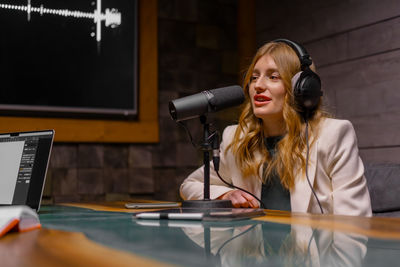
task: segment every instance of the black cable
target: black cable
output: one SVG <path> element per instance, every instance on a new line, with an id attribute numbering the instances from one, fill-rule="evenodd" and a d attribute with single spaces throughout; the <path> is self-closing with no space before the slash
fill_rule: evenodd
<path id="1" fill-rule="evenodd" d="M 253 225 L 247 229 L 240 233 L 232 237 L 227 240 L 218 248 L 217 252 L 214 257 L 215 257 L 215 259 L 212 265 L 217 267 L 220 266 L 221 266 L 221 258 L 220 253 L 223 248 L 224 247 L 229 243 L 235 239 L 249 232 L 255 228 L 258 224 L 261 224 L 258 221 L 257 223 Z M 232 227 L 233 229 L 231 230 L 235 230 L 236 227 Z"/>
<path id="2" fill-rule="evenodd" d="M 189 138 L 192 145 L 197 149 L 198 149 L 202 146 L 199 145 L 194 143 L 193 138 L 190 132 L 185 123 L 184 123 L 180 121 L 178 122 L 177 123 L 183 127 Z"/>
<path id="3" fill-rule="evenodd" d="M 250 227 L 244 231 L 230 238 L 223 243 L 218 249 L 216 254 L 214 255 L 219 256 L 220 253 L 223 247 L 227 245 L 228 243 L 237 238 L 247 233 L 248 232 L 249 232 L 255 228 L 258 224 L 259 223 L 255 224 Z M 234 227 L 233 230 L 235 229 Z"/>
<path id="4" fill-rule="evenodd" d="M 307 255 L 305 259 L 304 260 L 304 266 L 308 266 L 310 265 L 311 265 L 309 261 L 308 265 L 306 261 L 310 260 L 311 262 L 311 257 L 310 259 L 311 253 L 311 243 L 314 238 L 315 240 L 315 233 L 317 229 L 315 228 L 313 228 L 311 237 L 310 237 L 307 248 Z"/>
<path id="5" fill-rule="evenodd" d="M 261 205 L 263 209 L 264 208 L 266 207 L 265 205 L 258 197 L 246 190 L 229 183 L 224 180 L 220 175 L 218 171 L 219 168 L 218 167 L 219 164 L 214 164 L 214 167 L 218 177 L 219 177 L 219 179 L 230 187 L 232 187 L 247 193 L 254 197 Z M 189 130 L 185 124 L 186 123 L 178 122 L 178 124 L 182 126 L 185 130 L 189 138 L 191 143 L 195 148 L 198 148 L 202 146 L 200 146 L 194 143 L 193 138 Z M 213 132 L 207 139 L 208 140 L 212 139 L 215 140 L 217 139 L 218 147 L 219 145 L 219 135 L 217 131 Z M 213 163 L 219 162 L 219 160 Z M 216 157 L 213 157 L 213 161 L 214 159 Z"/>
<path id="6" fill-rule="evenodd" d="M 220 180 L 229 186 L 247 193 L 254 197 L 257 201 L 259 201 L 261 207 L 265 209 L 266 206 L 259 198 L 250 192 L 242 188 L 236 186 L 227 182 L 223 179 L 219 173 L 219 157 L 217 157 L 213 156 L 214 166 L 214 168 Z M 213 149 L 217 149 L 213 146 L 218 146 L 219 148 L 219 133 L 215 130 L 207 139 L 208 141 L 212 139 L 213 139 L 212 143 L 213 147 Z M 192 145 L 197 149 L 201 147 L 201 146 L 194 143 L 193 138 L 190 132 L 185 123 L 181 122 L 177 123 L 182 126 L 185 130 L 189 138 Z"/>
<path id="7" fill-rule="evenodd" d="M 309 151 L 309 147 L 308 128 L 309 124 L 307 119 L 304 121 L 306 122 L 306 126 L 305 133 L 307 149 L 306 154 L 306 177 L 311 190 L 319 206 L 322 215 L 323 214 L 324 214 L 321 204 L 312 185 L 311 184 L 308 174 Z M 246 190 L 242 188 L 236 186 L 225 181 L 220 175 L 217 167 L 216 171 L 217 175 L 221 181 L 230 187 L 240 190 L 249 194 L 255 198 L 260 204 L 262 208 L 265 208 L 266 206 L 258 197 Z M 184 123 L 180 122 L 177 123 L 182 126 L 185 130 L 187 134 L 189 137 L 191 143 L 195 148 L 199 148 L 200 146 L 194 143 L 192 136 L 190 132 Z M 217 132 L 213 132 L 207 139 L 209 140 L 215 137 L 214 135 L 217 135 L 216 138 L 220 138 L 219 137 Z"/>
<path id="8" fill-rule="evenodd" d="M 308 126 L 309 124 L 307 119 L 306 121 L 306 126 L 305 133 L 307 149 L 306 154 L 306 177 L 311 190 L 319 206 L 321 213 L 324 214 L 321 204 L 312 185 L 311 184 L 308 174 L 309 151 L 309 145 L 308 130 Z M 217 169 L 216 171 L 217 175 L 221 181 L 228 185 L 229 186 L 237 189 L 247 193 L 254 197 L 261 205 L 264 209 L 266 206 L 258 197 L 246 190 L 229 183 L 222 178 L 219 173 Z"/>
<path id="9" fill-rule="evenodd" d="M 306 154 L 306 170 L 305 168 L 306 176 L 307 180 L 310 187 L 315 198 L 316 199 L 322 214 L 324 214 L 321 204 L 312 185 L 311 184 L 308 174 L 308 170 L 309 152 L 309 146 L 308 129 L 308 124 L 309 126 L 308 120 L 304 121 L 306 122 L 305 134 L 306 140 L 307 149 Z"/>
<path id="10" fill-rule="evenodd" d="M 184 123 L 180 121 L 178 122 L 177 123 L 183 127 L 185 131 L 188 136 L 191 143 L 196 149 L 200 149 L 204 147 L 203 146 L 195 143 L 191 134 L 191 133 L 185 123 Z M 212 133 L 208 136 L 207 141 L 208 141 L 214 138 L 215 135 L 219 133 L 216 131 Z"/>
<path id="11" fill-rule="evenodd" d="M 244 189 L 229 183 L 222 178 L 217 170 L 216 171 L 217 175 L 221 181 L 228 185 L 229 186 L 237 189 L 247 193 L 254 197 L 257 201 L 259 201 L 260 204 L 262 208 L 265 208 L 266 206 L 259 198 L 250 192 Z"/>

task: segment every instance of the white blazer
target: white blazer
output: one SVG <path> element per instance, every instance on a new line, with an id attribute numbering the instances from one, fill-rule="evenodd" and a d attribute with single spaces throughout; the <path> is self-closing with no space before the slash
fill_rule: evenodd
<path id="1" fill-rule="evenodd" d="M 357 140 L 352 124 L 348 121 L 326 118 L 321 121 L 319 135 L 310 149 L 308 169 L 309 178 L 325 214 L 333 214 L 363 216 L 372 216 L 370 198 L 364 174 L 364 167 L 358 153 Z M 234 156 L 230 150 L 225 154 L 226 147 L 232 142 L 237 125 L 227 127 L 224 131 L 221 146 L 219 173 L 226 181 L 251 192 L 261 199 L 262 182 L 256 175 L 243 178 Z M 320 213 L 320 209 L 307 181 L 306 176 L 301 170 L 295 174 L 295 186 L 290 190 L 291 212 L 297 212 Z M 181 197 L 186 200 L 203 199 L 203 166 L 187 176 L 180 188 Z M 225 185 L 218 177 L 211 161 L 210 174 L 210 198 L 215 199 L 233 189 Z M 262 169 L 258 170 L 261 178 Z M 259 158 L 260 154 L 255 156 Z"/>

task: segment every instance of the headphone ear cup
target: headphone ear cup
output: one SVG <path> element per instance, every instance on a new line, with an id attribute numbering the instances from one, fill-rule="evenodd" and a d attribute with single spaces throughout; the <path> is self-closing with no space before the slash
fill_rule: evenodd
<path id="1" fill-rule="evenodd" d="M 293 93 L 295 92 L 295 88 L 298 81 L 302 73 L 302 71 L 301 71 L 297 73 L 292 77 L 291 82 Z"/>
<path id="2" fill-rule="evenodd" d="M 303 112 L 309 111 L 311 112 L 315 110 L 319 103 L 320 99 L 322 95 L 321 86 L 321 81 L 318 75 L 311 70 L 307 69 L 303 71 L 298 73 L 292 77 L 292 85 L 294 100 L 300 112 L 305 113 Z"/>

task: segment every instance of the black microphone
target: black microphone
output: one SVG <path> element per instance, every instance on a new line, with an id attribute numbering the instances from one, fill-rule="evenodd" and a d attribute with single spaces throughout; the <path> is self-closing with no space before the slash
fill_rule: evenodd
<path id="1" fill-rule="evenodd" d="M 245 98 L 243 90 L 240 86 L 236 85 L 226 87 L 203 91 L 199 93 L 192 95 L 173 100 L 169 102 L 169 109 L 171 117 L 176 121 L 181 121 L 190 119 L 195 118 L 208 113 L 215 112 L 220 110 L 238 105 L 243 103 Z"/>

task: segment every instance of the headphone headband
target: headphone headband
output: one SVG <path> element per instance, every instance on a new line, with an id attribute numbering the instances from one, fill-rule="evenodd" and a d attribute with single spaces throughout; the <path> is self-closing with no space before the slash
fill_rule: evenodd
<path id="1" fill-rule="evenodd" d="M 299 58 L 301 67 L 301 71 L 296 74 L 292 79 L 292 86 L 294 98 L 298 111 L 306 121 L 307 120 L 312 117 L 314 112 L 317 108 L 320 101 L 320 97 L 322 96 L 321 81 L 318 75 L 310 69 L 310 65 L 312 64 L 312 60 L 310 56 L 307 52 L 304 47 L 299 44 L 294 42 L 287 39 L 277 39 L 271 42 L 280 43 L 284 43 L 291 47 L 295 52 Z"/>
<path id="2" fill-rule="evenodd" d="M 301 66 L 301 70 L 305 70 L 307 68 L 312 64 L 312 60 L 310 56 L 304 47 L 297 43 L 287 39 L 277 39 L 272 42 L 280 43 L 284 43 L 290 46 L 296 53 L 300 61 Z"/>

